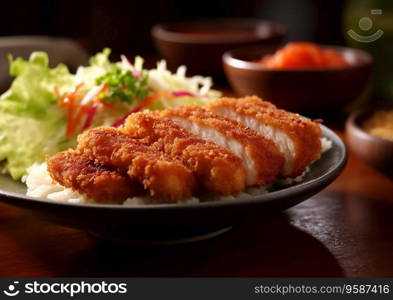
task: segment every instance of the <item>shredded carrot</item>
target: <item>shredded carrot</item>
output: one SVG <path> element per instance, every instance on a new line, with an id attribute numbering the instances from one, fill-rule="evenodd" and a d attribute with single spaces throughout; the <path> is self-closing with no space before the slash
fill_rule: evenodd
<path id="1" fill-rule="evenodd" d="M 75 93 L 79 91 L 82 86 L 83 88 L 84 84 L 85 83 L 81 82 L 80 83 L 76 85 L 74 92 Z"/>
<path id="2" fill-rule="evenodd" d="M 76 115 L 75 118 L 72 119 L 70 123 L 70 129 L 68 133 L 69 135 L 67 136 L 71 136 L 75 131 L 82 118 L 82 116 L 88 112 L 89 111 L 89 107 L 82 105 L 81 106 L 80 104 L 79 109 L 76 113 L 75 111 Z"/>
<path id="3" fill-rule="evenodd" d="M 59 99 L 62 99 L 63 98 L 60 93 L 59 89 L 56 85 L 54 89 L 55 93 Z"/>
<path id="4" fill-rule="evenodd" d="M 168 91 L 164 90 L 156 93 L 148 97 L 140 103 L 135 107 L 128 113 L 123 117 L 112 124 L 111 126 L 116 127 L 123 125 L 128 116 L 134 113 L 138 112 L 155 101 L 161 97 L 165 96 L 171 98 L 175 97 Z"/>
<path id="5" fill-rule="evenodd" d="M 147 106 L 151 104 L 156 100 L 164 96 L 172 98 L 173 97 L 171 93 L 168 91 L 165 90 L 158 92 L 148 97 L 136 106 L 131 112 L 131 113 L 140 111 L 141 110 Z"/>
<path id="6" fill-rule="evenodd" d="M 76 101 L 82 99 L 84 95 L 77 93 L 83 85 L 82 82 L 75 87 L 74 91 L 63 96 L 60 95 L 59 89 L 55 86 L 55 92 L 60 100 L 58 105 L 67 109 L 67 123 L 66 136 L 68 137 L 72 136 L 75 132 L 84 114 L 88 114 L 91 108 L 85 105 L 77 104 Z M 164 90 L 156 93 L 148 97 L 141 102 L 130 111 L 122 120 L 126 118 L 130 114 L 140 111 L 161 97 L 173 98 L 175 96 L 169 91 Z M 102 87 L 97 93 L 94 97 L 93 101 L 95 104 L 101 104 L 107 108 L 112 109 L 116 109 L 115 105 L 112 104 L 105 101 L 99 97 L 100 93 L 105 92 L 108 88 L 108 84 L 104 83 Z"/>
<path id="7" fill-rule="evenodd" d="M 81 105 L 75 103 L 75 101 L 83 98 L 85 95 L 78 93 L 80 89 L 85 83 L 80 83 L 75 86 L 73 91 L 67 94 L 62 96 L 59 91 L 58 87 L 55 87 L 55 92 L 57 96 L 60 100 L 58 104 L 61 107 L 65 107 L 67 110 L 67 121 L 66 136 L 69 137 L 73 134 L 84 113 L 87 113 L 88 107 Z"/>
<path id="8" fill-rule="evenodd" d="M 66 136 L 68 137 L 72 135 L 72 126 L 73 114 L 74 98 L 72 97 L 70 97 L 66 99 L 68 99 L 67 114 L 67 125 Z"/>
<path id="9" fill-rule="evenodd" d="M 116 109 L 116 106 L 107 102 L 103 101 L 99 101 L 99 103 L 100 103 L 107 108 L 112 110 Z"/>

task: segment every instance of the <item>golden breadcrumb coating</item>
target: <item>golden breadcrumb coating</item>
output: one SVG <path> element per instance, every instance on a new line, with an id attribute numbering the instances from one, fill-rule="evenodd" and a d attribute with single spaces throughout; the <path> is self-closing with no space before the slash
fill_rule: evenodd
<path id="1" fill-rule="evenodd" d="M 76 152 L 70 149 L 69 151 L 61 152 L 47 159 L 48 170 L 53 180 L 68 188 L 70 188 L 83 194 L 97 202 L 104 203 L 122 203 L 126 198 L 134 196 L 140 192 L 141 188 L 137 183 L 133 181 L 126 175 L 97 163 L 92 160 L 87 156 Z"/>
<path id="2" fill-rule="evenodd" d="M 271 183 L 278 175 L 295 177 L 303 173 L 307 166 L 319 157 L 321 152 L 321 130 L 318 123 L 304 118 L 299 115 L 282 110 L 270 103 L 254 96 L 237 99 L 233 98 L 222 98 L 210 104 L 205 108 L 194 106 L 179 107 L 158 112 L 143 112 L 130 114 L 121 128 L 101 127 L 88 130 L 79 135 L 77 149 L 61 152 L 47 159 L 48 170 L 53 180 L 90 198 L 102 203 L 121 203 L 127 198 L 139 195 L 145 190 L 167 203 L 176 201 L 202 191 L 207 191 L 222 195 L 235 195 L 243 191 L 245 187 Z"/>
<path id="3" fill-rule="evenodd" d="M 175 200 L 190 196 L 195 191 L 196 185 L 193 173 L 178 160 L 169 157 L 165 155 L 160 151 L 156 151 L 140 141 L 122 132 L 118 129 L 110 127 L 101 127 L 86 131 L 78 137 L 78 150 L 93 159 L 101 163 L 121 170 L 128 173 L 130 177 L 142 183 L 145 189 L 149 191 L 151 196 L 162 196 Z"/>
<path id="4" fill-rule="evenodd" d="M 254 174 L 247 181 L 248 185 L 256 185 L 267 184 L 276 178 L 280 171 L 284 163 L 284 159 L 282 155 L 278 150 L 272 141 L 268 140 L 249 128 L 244 126 L 238 122 L 216 114 L 201 107 L 195 106 L 186 106 L 178 108 L 168 109 L 162 112 L 163 117 L 178 118 L 184 119 L 199 127 L 202 137 L 203 131 L 207 128 L 213 129 L 222 135 L 226 139 L 223 143 L 228 144 L 234 141 L 240 144 L 247 156 L 251 160 L 250 165 L 245 169 Z M 243 157 L 243 160 L 248 159 Z"/>
<path id="5" fill-rule="evenodd" d="M 247 116 L 255 118 L 259 122 L 284 132 L 294 142 L 294 161 L 290 173 L 284 175 L 295 177 L 302 174 L 308 165 L 320 157 L 321 149 L 321 144 L 320 140 L 321 134 L 321 130 L 318 123 L 300 116 L 299 114 L 292 113 L 278 108 L 270 102 L 263 101 L 259 98 L 255 96 L 240 98 L 230 98 L 224 97 L 208 105 L 207 108 L 215 111 L 221 108 L 231 108 L 238 116 Z"/>
<path id="6" fill-rule="evenodd" d="M 170 120 L 162 118 L 159 113 L 148 112 L 131 114 L 127 119 L 125 125 L 121 130 L 141 142 L 149 145 L 158 151 L 162 151 L 167 155 L 174 159 L 178 159 L 195 173 L 198 181 L 206 190 L 223 195 L 237 194 L 245 189 L 245 171 L 243 167 L 241 159 L 226 149 L 212 142 L 204 140 L 192 134 L 188 131 L 180 127 Z"/>

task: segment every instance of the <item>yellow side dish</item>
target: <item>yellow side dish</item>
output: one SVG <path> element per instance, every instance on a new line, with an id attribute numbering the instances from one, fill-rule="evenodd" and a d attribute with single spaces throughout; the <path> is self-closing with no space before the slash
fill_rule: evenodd
<path id="1" fill-rule="evenodd" d="M 371 134 L 380 137 L 388 139 L 393 140 L 393 110 L 381 110 L 376 112 L 369 118 L 369 119 L 364 122 L 363 126 L 366 131 Z"/>

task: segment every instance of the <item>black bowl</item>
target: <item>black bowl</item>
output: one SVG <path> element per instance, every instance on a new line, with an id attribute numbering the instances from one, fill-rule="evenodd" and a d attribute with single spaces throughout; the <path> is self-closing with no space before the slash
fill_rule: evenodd
<path id="1" fill-rule="evenodd" d="M 223 73 L 221 61 L 221 57 L 223 53 L 231 49 L 245 46 L 256 45 L 262 48 L 269 46 L 278 46 L 284 38 L 286 30 L 281 25 L 274 23 L 257 19 L 227 18 L 222 19 L 213 19 L 197 20 L 182 22 L 178 22 L 155 25 L 152 29 L 151 33 L 156 46 L 160 53 L 167 61 L 170 68 L 174 69 L 181 65 L 186 65 L 189 72 L 193 74 L 201 74 L 219 76 Z"/>
<path id="2" fill-rule="evenodd" d="M 324 136 L 332 141 L 333 145 L 331 149 L 322 155 L 320 159 L 313 164 L 302 182 L 288 187 L 278 189 L 266 194 L 255 196 L 246 200 L 221 201 L 205 202 L 194 204 L 187 204 L 128 206 L 97 204 L 79 204 L 59 203 L 25 196 L 26 189 L 23 183 L 14 181 L 6 175 L 0 175 L 0 201 L 27 210 L 36 214 L 38 218 L 42 218 L 54 223 L 75 228 L 86 230 L 100 237 L 109 237 L 113 240 L 128 240 L 134 243 L 164 244 L 170 242 L 182 242 L 202 239 L 220 233 L 254 215 L 258 215 L 261 219 L 265 216 L 279 212 L 293 206 L 319 192 L 334 180 L 344 168 L 347 158 L 346 148 L 340 138 L 325 126 L 321 126 Z"/>

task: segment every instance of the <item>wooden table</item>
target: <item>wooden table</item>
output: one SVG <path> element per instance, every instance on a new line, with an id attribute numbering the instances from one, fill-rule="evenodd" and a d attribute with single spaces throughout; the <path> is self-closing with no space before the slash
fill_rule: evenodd
<path id="1" fill-rule="evenodd" d="M 254 277 L 291 276 L 343 276 L 356 277 L 379 276 L 393 276 L 393 183 L 360 161 L 350 153 L 348 165 L 342 175 L 330 186 L 319 194 L 281 214 L 273 216 L 269 219 L 252 219 L 222 236 L 213 239 L 191 244 L 176 246 L 155 247 L 127 246 L 101 242 L 89 236 L 85 232 L 61 227 L 38 220 L 33 216 L 6 205 L 0 205 L 0 276 L 29 277 L 42 277 L 63 276 L 67 277 L 122 276 L 222 276 L 235 277 L 250 276 Z"/>

